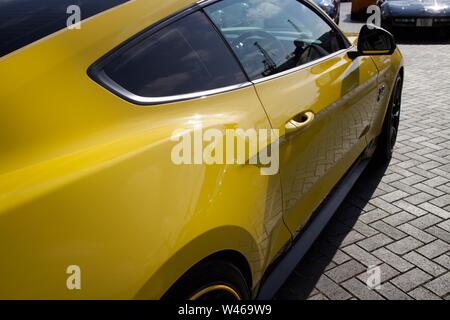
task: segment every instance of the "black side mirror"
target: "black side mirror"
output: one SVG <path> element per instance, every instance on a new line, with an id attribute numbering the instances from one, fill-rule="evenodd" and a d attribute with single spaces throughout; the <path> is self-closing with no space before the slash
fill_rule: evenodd
<path id="1" fill-rule="evenodd" d="M 392 55 L 395 51 L 397 47 L 394 38 L 392 34 L 385 30 L 381 28 L 374 25 L 363 25 L 359 34 L 357 45 L 357 50 L 348 52 L 348 56 L 352 59 L 354 59 L 359 56 L 380 55 Z"/>

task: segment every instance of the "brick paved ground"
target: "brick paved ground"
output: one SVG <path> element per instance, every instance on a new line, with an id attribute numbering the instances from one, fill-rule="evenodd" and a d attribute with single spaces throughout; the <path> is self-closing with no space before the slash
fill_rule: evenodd
<path id="1" fill-rule="evenodd" d="M 400 133 L 394 157 L 387 168 L 368 168 L 307 255 L 299 265 L 278 294 L 279 299 L 450 299 L 450 44 L 420 44 L 425 38 L 414 43 L 399 45 L 405 57 L 406 76 L 403 99 Z M 366 284 L 367 268 L 373 264 L 381 267 L 382 286 L 380 290 L 369 290 Z M 346 17 L 349 5 L 343 4 L 343 28 L 351 31 L 359 28 L 357 24 L 351 25 Z M 450 43 L 436 38 L 433 42 Z"/>

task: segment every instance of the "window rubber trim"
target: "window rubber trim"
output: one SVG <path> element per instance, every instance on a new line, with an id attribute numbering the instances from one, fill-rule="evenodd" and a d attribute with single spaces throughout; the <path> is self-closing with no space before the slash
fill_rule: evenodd
<path id="1" fill-rule="evenodd" d="M 297 0 L 309 8 L 318 15 L 336 31 L 342 36 L 348 47 L 311 62 L 283 72 L 266 77 L 250 81 L 248 76 L 241 63 L 221 32 L 204 11 L 203 8 L 212 4 L 224 0 L 201 0 L 155 23 L 128 39 L 92 64 L 87 71 L 88 76 L 97 83 L 115 95 L 133 104 L 143 106 L 151 106 L 172 103 L 206 97 L 218 94 L 232 91 L 244 88 L 290 74 L 322 62 L 347 51 L 351 50 L 353 47 L 339 28 L 332 24 L 332 20 L 323 12 L 307 1 L 301 0 Z M 131 47 L 144 40 L 169 25 L 197 11 L 202 11 L 206 16 L 240 67 L 247 80 L 246 82 L 240 83 L 233 85 L 209 90 L 177 95 L 158 97 L 145 97 L 134 94 L 120 85 L 108 76 L 104 71 L 104 67 L 109 63 L 117 56 Z"/>
<path id="2" fill-rule="evenodd" d="M 148 97 L 136 95 L 117 83 L 104 72 L 104 67 L 120 54 L 164 28 L 177 21 L 189 15 L 198 11 L 202 11 L 210 22 L 209 18 L 202 10 L 202 7 L 197 3 L 194 4 L 175 13 L 155 23 L 128 39 L 92 64 L 88 69 L 87 73 L 90 78 L 109 91 L 123 99 L 133 104 L 143 106 L 149 106 L 172 103 L 200 98 L 245 88 L 254 85 L 249 81 L 243 82 L 228 86 L 209 90 L 194 92 L 185 94 L 157 97 Z M 238 65 L 247 80 L 248 78 L 240 63 L 231 50 L 231 55 L 237 61 Z M 222 36 L 216 28 L 214 24 L 212 24 L 213 29 L 218 33 L 223 42 Z M 226 48 L 230 50 L 227 43 L 225 43 Z"/>
<path id="3" fill-rule="evenodd" d="M 145 106 L 149 106 L 163 104 L 172 103 L 200 98 L 240 89 L 254 85 L 250 82 L 246 82 L 220 88 L 184 94 L 159 97 L 145 97 L 134 94 L 124 88 L 113 80 L 102 70 L 95 74 L 96 80 L 109 90 L 125 100 L 138 105 Z"/>

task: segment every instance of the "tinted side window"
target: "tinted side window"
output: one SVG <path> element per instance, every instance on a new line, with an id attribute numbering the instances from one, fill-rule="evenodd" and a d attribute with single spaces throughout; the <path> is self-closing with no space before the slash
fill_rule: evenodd
<path id="1" fill-rule="evenodd" d="M 253 80 L 288 70 L 331 54 L 345 48 L 347 44 L 339 32 L 332 27 L 309 7 L 300 1 L 294 0 L 224 0 L 204 8 L 206 12 L 221 31 L 229 43 L 244 67 L 249 77 Z"/>
<path id="2" fill-rule="evenodd" d="M 196 12 L 173 23 L 143 40 L 119 55 L 109 64 L 105 67 L 104 71 L 111 79 L 130 92 L 139 96 L 148 97 L 164 97 L 192 93 L 220 88 L 242 83 L 247 81 L 238 63 L 208 19 L 202 12 Z"/>

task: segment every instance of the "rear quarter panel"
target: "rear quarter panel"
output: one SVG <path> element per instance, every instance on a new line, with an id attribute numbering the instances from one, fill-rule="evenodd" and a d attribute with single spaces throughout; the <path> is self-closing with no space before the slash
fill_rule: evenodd
<path id="1" fill-rule="evenodd" d="M 174 143 L 169 137 L 175 129 L 200 125 L 204 128 L 271 128 L 252 87 L 216 96 L 163 106 L 139 107 L 120 99 L 90 79 L 85 72 L 94 61 L 137 32 L 183 7 L 192 1 L 170 1 L 156 4 L 148 1 L 133 1 L 83 22 L 81 31 L 64 30 L 0 59 L 1 88 L 0 129 L 0 253 L 2 260 L 0 267 L 1 299 L 53 299 L 134 298 L 159 298 L 179 276 L 199 260 L 217 251 L 226 249 L 239 251 L 249 262 L 256 284 L 272 255 L 290 235 L 278 222 L 281 215 L 280 185 L 277 176 L 262 176 L 255 166 L 231 166 L 173 165 L 170 156 Z M 81 290 L 67 290 L 68 265 L 78 265 L 81 269 Z M 272 232 L 279 235 L 280 242 L 272 242 L 267 236 Z"/>

